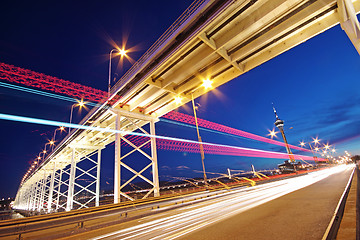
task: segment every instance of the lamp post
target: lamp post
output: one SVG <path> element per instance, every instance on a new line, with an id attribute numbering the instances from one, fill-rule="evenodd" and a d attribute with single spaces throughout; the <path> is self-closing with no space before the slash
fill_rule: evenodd
<path id="1" fill-rule="evenodd" d="M 200 149 L 202 164 L 204 179 L 205 185 L 208 190 L 208 185 L 206 173 L 205 169 L 204 158 L 204 151 L 202 143 L 202 140 L 199 131 L 197 117 L 195 105 L 194 100 L 193 93 L 191 94 L 192 100 L 192 106 L 193 108 L 195 121 L 198 138 Z M 209 79 L 204 79 L 202 85 L 205 89 L 205 90 L 213 88 L 212 87 L 212 85 L 213 81 Z"/>
<path id="2" fill-rule="evenodd" d="M 74 106 L 79 106 L 81 110 L 81 108 L 86 104 L 82 101 L 84 100 L 79 101 L 81 102 L 76 103 L 71 106 L 71 110 L 69 122 L 70 124 L 69 128 L 68 135 L 70 135 L 71 126 L 73 111 Z"/>
<path id="3" fill-rule="evenodd" d="M 316 157 L 315 154 L 314 149 L 316 152 L 320 149 L 317 147 L 317 143 L 318 145 L 320 140 L 317 138 L 313 138 L 313 142 L 314 144 L 312 147 L 311 142 L 308 142 L 308 144 L 310 148 L 313 155 L 313 157 L 316 164 L 317 159 L 317 155 Z M 303 147 L 307 144 L 303 141 L 301 142 L 300 143 L 301 147 Z"/>
<path id="4" fill-rule="evenodd" d="M 121 57 L 126 56 L 126 52 L 128 52 L 124 49 L 113 49 L 110 51 L 109 58 L 109 70 L 108 87 L 108 99 L 110 96 L 111 80 L 111 67 L 112 53 L 115 51 L 117 51 Z"/>
<path id="5" fill-rule="evenodd" d="M 207 189 L 208 187 L 207 178 L 205 169 L 204 160 L 204 151 L 202 143 L 202 140 L 199 131 L 197 118 L 195 105 L 194 103 L 194 99 L 193 94 L 191 94 L 192 98 L 192 105 L 194 113 L 195 123 L 196 123 L 196 127 L 200 149 L 202 164 L 204 179 L 205 185 Z"/>
<path id="6" fill-rule="evenodd" d="M 55 143 L 55 142 L 56 133 L 59 129 L 61 132 L 65 130 L 66 129 L 62 126 L 58 127 L 60 128 L 55 129 L 53 137 L 53 140 L 51 140 Z M 53 149 L 55 145 L 56 144 L 51 144 L 53 145 L 52 148 L 52 152 L 53 150 Z"/>
<path id="7" fill-rule="evenodd" d="M 318 157 L 316 157 L 314 152 L 313 149 L 313 148 L 310 142 L 308 142 L 308 144 L 313 155 L 313 157 L 316 164 L 317 158 Z M 306 143 L 302 141 L 303 142 L 300 142 L 301 147 L 303 147 L 307 144 Z"/>
<path id="8" fill-rule="evenodd" d="M 46 149 L 46 145 L 45 144 L 45 149 L 41 152 L 43 153 L 42 157 L 42 161 L 43 161 L 46 153 L 47 153 Z"/>
<path id="9" fill-rule="evenodd" d="M 199 145 L 200 145 L 200 149 L 202 164 L 204 179 L 206 189 L 208 189 L 208 185 L 206 173 L 205 169 L 204 158 L 204 151 L 201 137 L 199 131 L 198 123 L 197 119 L 196 110 L 195 106 L 193 93 L 191 93 L 192 106 L 193 108 L 195 121 L 198 139 Z M 212 85 L 213 81 L 209 79 L 205 79 L 201 85 L 202 86 L 206 89 L 204 90 L 211 89 L 212 87 Z M 181 96 L 176 96 L 174 100 L 176 104 L 181 104 L 182 98 Z"/>

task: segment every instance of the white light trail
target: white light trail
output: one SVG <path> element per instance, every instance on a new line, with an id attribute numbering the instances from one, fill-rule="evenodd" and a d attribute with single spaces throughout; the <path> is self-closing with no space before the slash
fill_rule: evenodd
<path id="1" fill-rule="evenodd" d="M 131 135 L 161 139 L 172 141 L 185 142 L 190 143 L 201 144 L 197 141 L 191 140 L 172 137 L 168 137 L 159 135 L 154 135 L 135 132 L 125 131 L 113 129 L 96 127 L 89 126 L 57 121 L 27 117 L 4 114 L 0 113 L 0 120 L 5 120 L 21 122 L 37 124 L 54 126 L 59 127 L 57 126 L 62 126 L 67 127 L 72 129 L 76 128 L 79 129 L 97 131 L 115 133 L 119 133 L 123 135 Z M 284 156 L 288 157 L 288 153 L 283 153 L 263 150 L 233 146 L 206 142 L 202 142 L 201 145 L 207 145 L 211 146 L 233 148 L 233 149 L 249 151 L 258 153 L 273 154 Z M 309 156 L 299 155 L 293 155 L 296 156 L 300 156 L 305 158 Z"/>
<path id="2" fill-rule="evenodd" d="M 189 207 L 183 209 L 181 213 L 176 214 L 172 213 L 170 216 L 151 221 L 134 226 L 97 237 L 92 239 L 154 239 L 174 239 L 198 229 L 233 216 L 249 209 L 270 201 L 277 198 L 310 185 L 326 178 L 333 174 L 352 169 L 353 165 L 343 165 L 328 169 L 312 172 L 306 175 L 265 184 L 249 188 L 237 190 L 225 193 L 220 198 L 215 196 L 209 198 L 210 200 L 193 204 Z"/>
<path id="3" fill-rule="evenodd" d="M 56 94 L 46 92 L 24 87 L 6 83 L 0 82 L 0 87 L 3 87 L 11 89 L 25 92 L 52 98 L 70 102 L 75 103 L 77 103 L 77 100 L 74 98 L 64 96 Z M 102 105 L 95 103 L 87 101 L 85 104 L 90 106 L 99 107 Z"/>

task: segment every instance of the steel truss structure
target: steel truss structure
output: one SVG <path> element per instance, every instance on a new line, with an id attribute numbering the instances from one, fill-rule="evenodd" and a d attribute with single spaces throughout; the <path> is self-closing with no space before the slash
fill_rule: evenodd
<path id="1" fill-rule="evenodd" d="M 152 186 L 151 189 L 142 197 L 144 198 L 148 197 L 153 191 L 155 197 L 160 195 L 159 189 L 158 170 L 157 160 L 156 139 L 153 137 L 148 138 L 146 141 L 139 145 L 134 144 L 130 139 L 128 139 L 123 135 L 119 133 L 115 133 L 115 158 L 114 203 L 121 202 L 121 195 L 130 200 L 134 200 L 134 198 L 125 193 L 123 189 L 138 177 L 140 178 Z M 116 113 L 116 130 L 120 130 L 124 126 L 131 129 L 138 129 L 144 134 L 155 136 L 155 122 L 158 121 L 156 118 L 140 114 L 137 114 L 118 110 L 113 112 Z M 140 152 L 143 157 L 147 158 L 150 162 L 139 171 L 134 170 L 131 166 L 123 161 L 123 160 L 136 152 Z M 121 173 L 122 169 L 126 169 L 134 175 L 123 184 L 121 184 Z M 133 148 L 132 150 L 121 156 L 121 140 L 123 141 Z M 146 170 L 151 168 L 152 180 L 142 174 L 146 171 Z M 142 148 L 150 143 L 151 153 L 149 154 Z M 150 134 L 143 128 L 143 127 L 147 122 L 150 126 Z"/>
<path id="2" fill-rule="evenodd" d="M 96 131 L 85 131 L 80 135 L 80 139 L 71 141 L 66 147 L 56 154 L 59 145 L 55 150 L 39 168 L 30 179 L 23 184 L 18 192 L 16 199 L 16 204 L 18 209 L 22 209 L 41 212 L 68 211 L 75 209 L 86 208 L 92 206 L 99 206 L 100 190 L 101 150 L 108 144 L 115 141 L 114 203 L 121 202 L 121 197 L 131 200 L 135 199 L 123 190 L 134 180 L 138 177 L 143 180 L 151 186 L 146 194 L 141 198 L 145 198 L 153 193 L 155 197 L 160 195 L 158 174 L 156 140 L 154 137 L 150 137 L 144 142 L 139 145 L 127 137 L 127 133 L 138 130 L 142 133 L 155 136 L 155 124 L 158 120 L 158 118 L 140 113 L 136 113 L 121 109 L 109 108 L 105 117 L 94 122 L 92 125 L 120 131 L 116 133 L 106 132 L 102 130 Z M 138 165 L 140 157 L 136 157 L 136 161 L 132 163 L 126 160 L 136 152 L 140 153 L 143 158 L 148 159 L 149 162 L 138 171 L 132 165 Z M 122 177 L 121 172 L 126 170 L 134 175 L 125 181 Z M 121 149 L 122 145 L 131 146 L 133 149 L 127 152 L 122 153 Z M 144 125 L 149 125 L 150 133 L 144 129 Z M 71 138 L 71 134 L 76 134 L 77 129 L 67 137 Z M 67 142 L 68 138 L 62 141 Z M 151 177 L 148 176 L 151 170 Z M 124 181 L 123 185 L 120 181 Z"/>
<path id="3" fill-rule="evenodd" d="M 39 175 L 38 178 L 32 178 L 32 181 L 27 184 L 27 187 L 23 188 L 18 193 L 17 199 L 20 200 L 19 205 L 22 209 L 40 212 L 50 212 L 86 208 L 90 206 L 99 206 L 100 186 L 100 180 L 101 148 L 97 148 L 84 146 L 72 146 L 71 161 L 69 164 L 58 159 L 53 160 L 47 167 L 42 170 L 42 175 Z M 90 148 L 96 150 L 89 155 L 85 155 L 83 150 Z"/>

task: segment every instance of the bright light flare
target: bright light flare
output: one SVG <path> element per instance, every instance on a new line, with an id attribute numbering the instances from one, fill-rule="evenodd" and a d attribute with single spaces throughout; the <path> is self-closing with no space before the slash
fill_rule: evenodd
<path id="1" fill-rule="evenodd" d="M 301 147 L 304 147 L 305 145 L 306 144 L 302 141 L 303 142 L 300 142 Z"/>
<path id="2" fill-rule="evenodd" d="M 206 80 L 203 80 L 202 86 L 206 89 L 212 89 L 212 85 L 213 81 L 209 79 L 204 79 Z"/>
<path id="3" fill-rule="evenodd" d="M 117 49 L 119 54 L 119 55 L 124 56 L 128 55 L 126 54 L 127 52 L 124 48 L 122 49 Z"/>
<path id="4" fill-rule="evenodd" d="M 77 105 L 81 108 L 80 109 L 85 106 L 85 102 L 83 100 L 82 98 L 80 102 L 79 101 Z"/>
<path id="5" fill-rule="evenodd" d="M 273 129 L 273 130 L 270 131 L 269 129 L 269 134 L 268 134 L 271 138 L 276 137 L 277 132 Z"/>
<path id="6" fill-rule="evenodd" d="M 319 144 L 319 140 L 320 141 L 316 136 L 315 140 L 313 137 L 313 140 L 314 144 Z"/>
<path id="7" fill-rule="evenodd" d="M 182 101 L 182 97 L 178 96 L 176 96 L 174 100 L 176 104 L 181 104 Z"/>

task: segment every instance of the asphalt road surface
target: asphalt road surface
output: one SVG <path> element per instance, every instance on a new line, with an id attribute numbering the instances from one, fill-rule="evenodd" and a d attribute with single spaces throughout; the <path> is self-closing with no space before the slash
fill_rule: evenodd
<path id="1" fill-rule="evenodd" d="M 328 225 L 351 174 L 353 166 L 340 166 L 311 173 L 306 175 L 264 184 L 255 187 L 233 190 L 219 196 L 209 197 L 207 201 L 196 202 L 190 206 L 153 215 L 134 221 L 74 236 L 78 239 L 93 237 L 93 239 L 214 239 L 321 239 Z"/>

